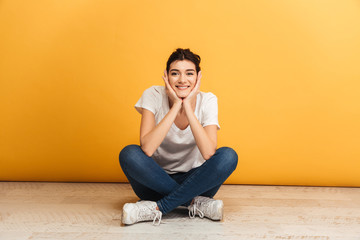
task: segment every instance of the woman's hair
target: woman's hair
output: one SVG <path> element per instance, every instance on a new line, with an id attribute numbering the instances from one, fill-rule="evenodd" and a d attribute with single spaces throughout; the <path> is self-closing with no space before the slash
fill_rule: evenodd
<path id="1" fill-rule="evenodd" d="M 167 62 L 166 71 L 169 72 L 171 63 L 178 60 L 188 60 L 194 63 L 196 68 L 196 72 L 198 73 L 201 70 L 199 65 L 201 60 L 200 56 L 190 51 L 190 49 L 187 49 L 177 48 L 170 56 Z"/>

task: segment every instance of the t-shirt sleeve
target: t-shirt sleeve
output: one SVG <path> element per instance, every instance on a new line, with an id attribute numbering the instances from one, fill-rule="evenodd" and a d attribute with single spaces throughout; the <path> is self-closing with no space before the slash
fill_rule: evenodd
<path id="1" fill-rule="evenodd" d="M 159 93 L 154 87 L 150 87 L 144 91 L 141 97 L 135 105 L 136 110 L 141 114 L 142 114 L 142 110 L 143 108 L 148 110 L 154 113 L 154 116 L 156 113 L 159 100 Z"/>
<path id="2" fill-rule="evenodd" d="M 217 98 L 214 94 L 210 93 L 209 92 L 209 97 L 206 99 L 203 110 L 203 115 L 204 117 L 202 122 L 202 126 L 204 127 L 210 125 L 217 125 L 218 131 L 220 128 L 220 126 L 218 120 L 218 103 Z"/>

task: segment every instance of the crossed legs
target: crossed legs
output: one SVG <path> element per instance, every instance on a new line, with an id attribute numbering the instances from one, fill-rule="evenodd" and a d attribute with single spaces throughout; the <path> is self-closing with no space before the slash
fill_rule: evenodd
<path id="1" fill-rule="evenodd" d="M 236 168 L 238 158 L 236 153 L 233 149 L 226 147 L 219 148 L 213 156 L 198 168 L 191 169 L 189 172 L 170 175 L 165 172 L 153 159 L 145 154 L 138 145 L 128 145 L 120 153 L 119 158 L 120 164 L 132 187 L 136 195 L 142 200 L 148 200 L 156 202 L 159 209 L 164 215 L 179 206 L 188 206 L 195 197 L 200 196 L 213 197 L 224 182 Z"/>

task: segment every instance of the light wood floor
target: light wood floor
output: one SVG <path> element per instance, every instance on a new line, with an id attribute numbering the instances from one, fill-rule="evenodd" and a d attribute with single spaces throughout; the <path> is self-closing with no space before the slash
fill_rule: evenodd
<path id="1" fill-rule="evenodd" d="M 121 210 L 124 203 L 138 201 L 129 184 L 111 183 L 66 183 L 22 182 L 0 182 L 0 240 L 7 240 L 55 240 L 60 239 L 73 240 L 84 239 L 88 240 L 143 239 L 182 239 L 221 239 L 252 240 L 257 239 L 336 240 L 360 240 L 360 188 L 302 187 L 272 186 L 224 185 L 215 197 L 224 201 L 225 207 L 225 220 L 221 222 L 216 222 L 206 219 L 189 219 L 187 209 L 177 209 L 164 217 L 161 226 L 152 226 L 151 222 L 141 223 L 130 226 L 120 226 Z"/>

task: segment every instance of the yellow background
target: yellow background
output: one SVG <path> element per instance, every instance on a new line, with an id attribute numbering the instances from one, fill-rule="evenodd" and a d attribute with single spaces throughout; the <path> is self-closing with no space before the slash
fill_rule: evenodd
<path id="1" fill-rule="evenodd" d="M 168 56 L 178 47 L 189 48 L 202 57 L 202 91 L 215 93 L 219 100 L 219 146 L 232 146 L 239 154 L 239 165 L 227 183 L 301 185 L 360 186 L 360 1 L 267 0 L 199 1 L 119 1 L 49 0 L 25 1 L 1 0 L 0 7 L 0 180 L 19 181 L 126 181 L 118 163 L 118 154 L 125 145 L 139 143 L 140 114 L 136 112 L 134 105 L 145 89 L 153 85 L 164 85 L 161 78 Z"/>

